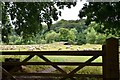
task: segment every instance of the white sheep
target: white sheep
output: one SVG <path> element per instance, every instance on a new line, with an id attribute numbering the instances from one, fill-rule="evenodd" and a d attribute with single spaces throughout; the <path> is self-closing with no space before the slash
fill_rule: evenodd
<path id="1" fill-rule="evenodd" d="M 30 46 L 28 47 L 28 51 L 33 51 L 34 49 L 34 47 Z"/>
<path id="2" fill-rule="evenodd" d="M 80 51 L 79 47 L 78 49 L 77 47 L 77 51 Z"/>
<path id="3" fill-rule="evenodd" d="M 66 48 L 66 49 L 70 49 L 71 47 L 71 45 L 67 45 Z"/>
<path id="4" fill-rule="evenodd" d="M 61 50 L 62 50 L 62 48 L 61 46 L 58 50 L 58 51 Z"/>
<path id="5" fill-rule="evenodd" d="M 97 48 L 95 47 L 92 48 L 95 50 L 97 50 Z"/>
<path id="6" fill-rule="evenodd" d="M 87 51 L 91 49 L 85 48 L 82 50 Z"/>

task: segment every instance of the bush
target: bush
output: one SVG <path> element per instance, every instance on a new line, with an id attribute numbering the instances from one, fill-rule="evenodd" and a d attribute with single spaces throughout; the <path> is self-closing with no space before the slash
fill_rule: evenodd
<path id="1" fill-rule="evenodd" d="M 58 37 L 60 35 L 56 35 L 58 34 L 54 31 L 52 31 L 48 32 L 45 36 L 45 39 L 47 43 L 51 43 L 55 42 L 55 41 Z"/>
<path id="2" fill-rule="evenodd" d="M 21 39 L 23 39 L 19 36 L 15 35 L 10 35 L 9 38 L 9 44 L 17 44 L 17 45 L 21 44 Z"/>
<path id="3" fill-rule="evenodd" d="M 97 34 L 96 37 L 95 43 L 98 44 L 104 44 L 106 39 L 106 36 L 103 34 Z"/>
<path id="4" fill-rule="evenodd" d="M 40 41 L 41 44 L 46 44 L 46 40 L 42 39 Z"/>
<path id="5" fill-rule="evenodd" d="M 84 33 L 79 33 L 76 38 L 77 44 L 79 45 L 86 44 L 86 38 Z"/>
<path id="6" fill-rule="evenodd" d="M 86 37 L 87 43 L 94 44 L 95 43 L 97 32 L 93 29 L 95 28 L 92 28 L 88 31 L 87 32 Z"/>

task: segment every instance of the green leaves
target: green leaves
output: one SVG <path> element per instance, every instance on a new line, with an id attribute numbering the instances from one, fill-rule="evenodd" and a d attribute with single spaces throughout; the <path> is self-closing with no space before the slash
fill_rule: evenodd
<path id="1" fill-rule="evenodd" d="M 47 24 L 48 25 L 48 29 L 49 31 L 52 24 L 52 22 L 58 20 L 58 16 L 61 16 L 61 12 L 57 9 L 60 8 L 58 9 L 63 9 L 64 7 L 65 6 L 69 8 L 73 7 L 71 5 L 75 6 L 76 4 L 76 2 L 66 2 L 68 3 L 64 2 L 5 2 L 4 4 L 3 2 L 2 13 L 3 16 L 2 21 L 3 27 L 8 29 L 6 25 L 5 24 L 11 23 L 9 22 L 11 18 L 12 24 L 16 27 L 14 28 L 17 34 L 23 36 L 23 39 L 25 39 L 34 35 L 35 37 L 35 34 L 39 32 L 42 28 L 42 24 L 43 22 Z M 6 17 L 9 16 L 10 16 L 10 19 Z M 5 35 L 3 32 L 3 36 Z M 10 26 L 9 24 L 8 26 Z"/>
<path id="2" fill-rule="evenodd" d="M 98 2 L 100 3 L 94 2 L 89 2 L 89 4 L 85 4 L 85 5 L 82 9 L 81 11 L 80 9 L 79 16 L 81 18 L 86 16 L 87 17 L 86 24 L 89 25 L 90 23 L 90 22 L 94 21 L 102 25 L 104 25 L 103 31 L 104 30 L 109 30 L 109 32 L 114 33 L 114 30 L 118 31 L 116 32 L 119 33 L 120 27 L 119 28 L 120 22 L 120 13 L 119 15 L 120 11 L 120 2 L 117 3 L 113 2 Z M 116 33 L 115 34 L 116 36 Z"/>

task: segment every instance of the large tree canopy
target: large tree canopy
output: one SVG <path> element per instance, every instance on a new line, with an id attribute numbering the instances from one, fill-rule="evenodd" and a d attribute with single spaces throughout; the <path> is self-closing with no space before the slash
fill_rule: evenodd
<path id="1" fill-rule="evenodd" d="M 85 17 L 87 17 L 86 22 L 87 25 L 91 23 L 89 22 L 95 21 L 101 25 L 99 29 L 100 32 L 109 33 L 107 34 L 111 33 L 117 35 L 115 36 L 120 36 L 119 33 L 120 35 L 120 2 L 89 2 L 89 4 L 85 4 L 83 8 L 82 9 L 81 11 L 80 9 L 79 16 L 80 18 Z"/>
<path id="2" fill-rule="evenodd" d="M 48 30 L 50 30 L 50 25 L 51 27 L 52 22 L 58 20 L 58 17 L 61 16 L 61 13 L 59 9 L 64 9 L 65 6 L 69 8 L 71 8 L 71 7 L 76 5 L 76 2 L 4 2 L 6 3 L 2 3 L 2 39 L 4 42 L 8 42 L 8 38 L 7 38 L 9 33 L 10 33 L 11 28 L 12 28 L 10 24 L 10 22 L 11 20 L 14 26 L 15 26 L 14 28 L 16 32 L 18 35 L 22 35 L 24 40 L 26 38 L 27 38 L 32 35 L 34 35 L 40 31 L 42 27 L 42 22 L 45 22 L 48 26 Z M 10 15 L 10 19 L 9 17 Z"/>

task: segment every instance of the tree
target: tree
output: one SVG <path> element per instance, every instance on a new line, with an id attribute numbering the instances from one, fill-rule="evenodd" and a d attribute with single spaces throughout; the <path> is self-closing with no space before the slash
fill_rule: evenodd
<path id="1" fill-rule="evenodd" d="M 64 41 L 68 41 L 69 35 L 69 29 L 65 28 L 60 28 L 59 30 L 60 36 L 60 40 Z"/>
<path id="2" fill-rule="evenodd" d="M 9 35 L 9 44 L 22 44 L 22 41 L 20 36 L 16 35 Z"/>
<path id="3" fill-rule="evenodd" d="M 95 42 L 97 44 L 104 44 L 106 39 L 106 35 L 104 34 L 99 34 L 101 33 L 97 34 Z"/>
<path id="4" fill-rule="evenodd" d="M 76 40 L 77 30 L 74 28 L 70 30 L 68 36 L 68 41 L 70 44 L 74 44 L 75 40 Z"/>
<path id="5" fill-rule="evenodd" d="M 2 23 L 3 29 L 2 31 L 3 35 L 2 33 L 3 39 L 1 39 L 5 42 L 7 41 L 3 38 L 5 37 L 6 39 L 8 33 L 3 33 L 6 32 L 6 28 L 8 31 L 8 26 L 11 26 L 9 25 L 5 25 L 10 23 L 10 20 L 12 20 L 12 24 L 15 26 L 15 30 L 18 35 L 22 35 L 23 37 L 23 39 L 25 39 L 29 37 L 34 36 L 41 30 L 42 26 L 42 22 L 45 22 L 47 24 L 48 28 L 49 31 L 50 29 L 50 27 L 53 21 L 54 19 L 54 21 L 58 20 L 58 16 L 62 15 L 61 14 L 60 10 L 57 9 L 63 9 L 66 5 L 66 7 L 71 8 L 71 7 L 76 5 L 76 2 L 48 2 L 50 3 L 46 2 L 3 2 L 2 5 L 2 15 L 3 15 L 2 19 Z M 10 18 L 8 18 L 8 16 L 9 14 Z"/>
<path id="6" fill-rule="evenodd" d="M 7 11 L 7 4 L 5 8 L 4 6 L 2 9 L 2 23 L 1 27 L 2 31 L 1 29 L 2 37 L 2 41 L 6 42 L 7 45 L 9 42 L 8 35 L 11 33 L 12 27 L 10 24 L 9 17 Z M 5 4 L 1 4 L 0 7 L 4 5 Z"/>
<path id="7" fill-rule="evenodd" d="M 77 32 L 76 28 L 74 28 L 70 29 L 71 33 L 72 31 L 75 36 L 78 34 L 78 30 Z"/>
<path id="8" fill-rule="evenodd" d="M 59 29 L 62 28 L 66 28 L 70 30 L 70 29 L 74 28 L 78 31 L 76 32 L 81 32 L 85 30 L 87 27 L 85 24 L 85 20 L 65 20 L 63 19 L 59 21 L 51 26 L 51 29 L 57 31 L 55 32 L 59 32 Z"/>
<path id="9" fill-rule="evenodd" d="M 84 32 L 79 32 L 81 33 L 78 33 L 76 38 L 77 44 L 82 45 L 82 44 L 86 44 L 86 37 Z"/>
<path id="10" fill-rule="evenodd" d="M 87 43 L 91 43 L 94 44 L 92 43 L 99 44 L 103 44 L 105 41 L 107 37 L 107 35 L 102 33 L 100 33 L 98 32 L 99 28 L 99 26 L 102 26 L 100 25 L 99 24 L 95 22 L 91 22 L 88 26 L 88 28 L 84 31 L 86 38 Z M 104 27 L 104 26 L 103 25 L 103 27 Z"/>
<path id="11" fill-rule="evenodd" d="M 46 34 L 45 39 L 47 43 L 51 43 L 57 41 L 55 40 L 59 38 L 58 34 L 54 31 L 52 31 L 54 30 L 50 31 L 47 33 Z"/>
<path id="12" fill-rule="evenodd" d="M 89 4 L 84 4 L 84 8 L 83 6 L 82 10 L 80 10 L 79 15 L 80 18 L 87 17 L 86 22 L 87 26 L 88 24 L 89 26 L 90 22 L 94 21 L 100 24 L 100 25 L 104 25 L 104 27 L 100 26 L 99 30 L 100 28 L 99 32 L 103 32 L 108 34 L 111 33 L 117 36 L 120 36 L 119 33 L 120 35 L 120 26 L 119 28 L 120 22 L 120 2 L 89 2 Z"/>
<path id="13" fill-rule="evenodd" d="M 86 39 L 87 43 L 89 43 L 94 44 L 96 39 L 97 32 L 95 31 L 93 27 L 91 27 L 86 30 L 87 34 L 86 35 Z"/>

